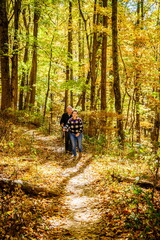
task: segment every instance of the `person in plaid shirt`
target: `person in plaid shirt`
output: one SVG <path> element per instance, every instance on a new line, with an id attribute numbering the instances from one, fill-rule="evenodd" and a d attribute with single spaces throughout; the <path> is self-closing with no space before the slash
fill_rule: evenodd
<path id="1" fill-rule="evenodd" d="M 83 156 L 82 155 L 82 140 L 83 124 L 82 119 L 78 117 L 78 112 L 77 110 L 73 110 L 72 115 L 72 116 L 68 121 L 66 125 L 67 129 L 69 132 L 72 145 L 72 150 L 73 156 L 75 159 L 77 155 L 76 150 L 77 143 L 78 143 L 79 157 Z"/>

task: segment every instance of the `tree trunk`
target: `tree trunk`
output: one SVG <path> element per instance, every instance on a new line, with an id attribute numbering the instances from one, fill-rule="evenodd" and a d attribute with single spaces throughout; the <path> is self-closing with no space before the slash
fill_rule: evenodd
<path id="1" fill-rule="evenodd" d="M 80 81 L 84 81 L 85 77 L 85 70 L 83 60 L 84 62 L 84 35 L 82 34 L 84 30 L 84 25 L 81 18 L 80 17 L 79 20 L 79 28 L 78 41 L 79 57 L 79 79 Z M 86 96 L 85 88 L 85 84 L 84 82 L 83 87 L 82 94 L 81 94 L 79 99 L 81 100 L 82 110 L 83 111 L 85 111 L 85 94 Z M 79 16 L 81 17 L 81 15 Z M 79 103 L 80 105 L 80 102 Z"/>
<path id="2" fill-rule="evenodd" d="M 107 77 L 106 79 L 107 62 L 107 34 L 105 30 L 107 29 L 108 25 L 108 17 L 104 15 L 103 18 L 103 23 L 104 29 L 102 37 L 102 58 L 101 62 L 102 60 L 101 69 L 101 110 L 106 110 L 106 81 Z M 107 8 L 108 0 L 103 0 L 103 7 L 106 8 Z"/>
<path id="3" fill-rule="evenodd" d="M 111 176 L 114 182 L 115 178 L 118 182 L 125 182 L 132 183 L 139 186 L 143 188 L 148 188 L 146 189 L 150 188 L 152 189 L 154 188 L 158 191 L 160 191 L 160 184 L 159 186 L 156 182 L 156 186 L 154 182 L 153 183 L 146 180 L 138 180 L 135 178 L 127 177 L 117 174 L 113 173 L 115 174 L 112 174 Z"/>
<path id="4" fill-rule="evenodd" d="M 113 0 L 112 3 L 112 46 L 113 64 L 113 69 L 114 83 L 113 85 L 115 97 L 115 109 L 117 114 L 119 115 L 117 119 L 118 137 L 121 144 L 123 147 L 124 141 L 123 122 L 121 116 L 120 116 L 122 113 L 121 98 L 120 83 L 119 73 L 118 54 L 118 39 L 117 20 L 117 0 Z"/>
<path id="5" fill-rule="evenodd" d="M 35 101 L 36 87 L 37 69 L 37 49 L 38 43 L 37 45 L 38 37 L 38 23 L 40 16 L 40 7 L 38 3 L 38 0 L 35 0 L 34 3 L 34 24 L 33 35 L 34 39 L 33 48 L 32 65 L 30 75 L 30 89 L 28 93 L 29 95 L 28 99 L 30 106 L 30 107 L 34 106 Z"/>
<path id="6" fill-rule="evenodd" d="M 142 40 L 138 39 L 138 37 L 137 35 L 135 42 L 135 50 L 137 51 L 134 51 L 135 53 L 136 66 L 135 81 L 135 98 L 136 116 L 135 114 L 136 120 L 135 124 L 136 134 L 136 141 L 139 142 L 141 141 L 140 122 L 140 84 L 140 76 L 141 72 L 139 64 L 140 57 L 141 57 L 139 53 L 139 49 L 141 46 L 141 42 L 138 42 Z M 143 9 L 143 0 L 138 0 L 137 5 L 137 25 L 136 29 L 139 29 L 143 27 L 143 20 L 144 16 Z"/>
<path id="7" fill-rule="evenodd" d="M 53 197 L 57 196 L 61 193 L 58 188 L 53 190 L 50 190 L 46 188 L 41 186 L 37 186 L 27 182 L 25 182 L 21 180 L 12 180 L 4 178 L 0 178 L 0 188 L 5 190 L 6 193 L 8 189 L 8 191 L 9 193 L 18 189 L 18 188 L 22 190 L 25 194 L 27 194 L 31 196 L 38 196 L 49 197 Z"/>
<path id="8" fill-rule="evenodd" d="M 151 133 L 151 139 L 153 147 L 153 149 L 155 153 L 156 154 L 158 150 L 159 146 L 159 142 L 160 128 L 160 108 L 158 104 L 155 106 L 155 110 L 154 123 L 153 129 Z M 159 74 L 158 79 L 158 83 L 160 86 L 160 47 L 158 43 L 157 48 L 156 60 L 158 64 L 158 72 Z M 160 0 L 158 3 L 158 8 L 157 25 L 157 34 L 159 33 L 160 29 Z M 157 92 L 158 99 L 160 102 L 160 90 L 157 86 L 156 92 Z"/>
<path id="9" fill-rule="evenodd" d="M 94 4 L 94 8 L 93 23 L 93 32 L 94 30 L 93 37 L 93 46 L 92 50 L 91 67 L 91 98 L 90 96 L 91 100 L 91 104 L 90 109 L 93 110 L 94 110 L 95 104 L 95 98 L 96 82 L 96 62 L 97 46 L 97 30 L 95 28 L 97 24 L 97 0 L 95 0 Z"/>
<path id="10" fill-rule="evenodd" d="M 141 27 L 143 30 L 144 25 L 143 27 L 144 23 L 144 0 L 141 0 Z"/>
<path id="11" fill-rule="evenodd" d="M 71 90 L 70 93 L 70 104 L 73 108 L 74 103 L 72 102 L 74 102 L 73 99 L 73 90 Z M 71 66 L 70 71 L 70 80 L 73 81 L 73 70 Z"/>
<path id="12" fill-rule="evenodd" d="M 0 47 L 1 51 L 0 55 L 1 71 L 1 76 L 2 90 L 1 105 L 1 109 L 4 110 L 10 107 L 11 107 L 11 88 L 10 79 L 9 68 L 9 64 L 8 43 L 9 45 L 8 38 L 8 24 L 7 11 L 6 0 L 1 0 L 0 3 Z"/>
<path id="13" fill-rule="evenodd" d="M 72 1 L 70 1 L 69 4 L 69 18 L 68 31 L 69 29 L 68 36 L 68 59 L 70 63 L 68 64 L 70 65 L 69 68 L 70 73 L 69 80 L 72 81 L 73 81 L 73 70 L 72 66 L 73 54 L 72 44 L 73 40 L 73 36 L 71 35 L 73 35 L 72 31 L 73 33 L 72 24 Z M 70 105 L 73 106 L 73 92 L 71 89 L 70 94 Z"/>
<path id="14" fill-rule="evenodd" d="M 50 106 L 50 121 L 51 125 L 53 121 L 54 110 L 53 106 L 54 100 L 54 94 L 52 93 L 50 93 L 50 103 L 51 101 Z"/>
<path id="15" fill-rule="evenodd" d="M 53 36 L 50 46 L 51 46 L 50 59 L 49 67 L 48 72 L 48 79 L 47 90 L 45 100 L 44 109 L 43 118 L 43 122 L 45 119 L 46 111 L 47 107 L 47 103 L 50 90 L 50 76 L 52 64 L 52 53 L 53 49 L 52 51 L 52 45 L 54 37 Z"/>
<path id="16" fill-rule="evenodd" d="M 19 42 L 18 35 L 19 21 L 19 17 L 21 9 L 21 0 L 15 0 L 14 11 L 14 34 L 13 51 L 11 60 L 12 64 L 11 81 L 12 100 L 12 105 L 13 109 L 17 110 L 18 94 L 18 52 Z"/>
<path id="17" fill-rule="evenodd" d="M 72 3 L 73 2 L 69 1 L 69 11 L 68 28 L 68 52 L 67 56 L 66 73 L 66 82 L 70 81 L 68 80 L 73 80 L 73 70 L 71 64 L 72 66 Z M 65 92 L 65 110 L 67 107 L 69 102 L 68 89 L 66 89 Z M 70 91 L 70 105 L 73 106 L 73 93 L 74 92 Z"/>
<path id="18" fill-rule="evenodd" d="M 141 138 L 140 127 L 140 88 L 139 77 L 140 71 L 139 73 L 138 65 L 136 70 L 135 85 L 135 106 L 136 116 L 135 114 L 136 119 L 134 120 L 136 120 L 135 124 L 136 136 L 136 141 L 139 142 L 140 142 Z"/>
<path id="19" fill-rule="evenodd" d="M 19 100 L 19 110 L 25 109 L 26 108 L 24 92 L 24 86 L 29 87 L 28 84 L 28 68 L 27 64 L 29 59 L 29 33 L 30 19 L 31 21 L 30 16 L 30 9 L 28 5 L 29 13 L 29 20 L 27 24 L 26 15 L 26 9 L 24 9 L 22 13 L 23 15 L 23 20 L 26 31 L 26 43 L 24 52 L 24 56 L 23 61 L 24 67 L 22 67 L 22 75 L 20 87 Z"/>
<path id="20" fill-rule="evenodd" d="M 106 99 L 106 90 L 107 72 L 107 33 L 106 31 L 108 27 L 108 15 L 107 17 L 104 13 L 102 22 L 104 29 L 102 35 L 102 47 L 101 64 L 101 84 L 99 89 L 100 89 L 101 106 L 101 110 L 104 111 L 105 111 L 107 106 Z M 106 134 L 106 128 L 107 118 L 105 113 L 104 116 L 101 117 L 100 128 L 101 135 L 103 133 L 105 136 Z M 103 0 L 102 2 L 102 6 L 105 10 L 106 9 L 108 4 L 108 0 Z"/>
<path id="21" fill-rule="evenodd" d="M 80 15 L 82 18 L 84 25 L 84 31 L 86 36 L 86 40 L 88 52 L 89 64 L 89 68 L 87 76 L 87 79 L 83 88 L 82 93 L 80 97 L 82 100 L 82 111 L 85 111 L 86 105 L 86 85 L 89 84 L 91 77 L 91 60 L 92 56 L 91 49 L 92 36 L 89 35 L 87 29 L 87 19 L 85 19 L 84 15 L 81 8 L 81 4 L 80 0 L 78 0 L 79 9 Z"/>
<path id="22" fill-rule="evenodd" d="M 89 69 L 87 76 L 87 78 L 85 82 L 85 85 L 83 88 L 82 93 L 79 98 L 78 103 L 77 101 L 76 107 L 79 106 L 80 103 L 82 103 L 82 111 L 85 111 L 86 101 L 85 102 L 86 98 L 86 90 L 85 86 L 87 85 L 88 85 L 91 77 L 90 76 L 91 72 L 90 74 L 90 70 Z"/>

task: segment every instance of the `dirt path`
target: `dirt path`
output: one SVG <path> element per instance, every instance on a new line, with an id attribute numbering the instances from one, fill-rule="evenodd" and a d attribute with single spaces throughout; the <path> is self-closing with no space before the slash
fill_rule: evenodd
<path id="1" fill-rule="evenodd" d="M 101 201 L 102 201 L 101 196 L 97 194 L 95 182 L 96 184 L 98 177 L 92 170 L 92 168 L 88 165 L 84 170 L 82 159 L 76 166 L 71 168 L 67 168 L 64 172 L 64 176 L 75 173 L 73 174 L 76 176 L 70 177 L 64 189 L 64 194 L 62 200 L 62 210 L 65 214 L 67 211 L 67 215 L 66 215 L 60 219 L 54 219 L 56 218 L 50 219 L 51 227 L 59 227 L 62 231 L 67 233 L 68 237 L 64 235 L 64 238 L 60 239 L 79 239 L 77 240 L 84 239 L 99 239 L 102 226 L 100 226 L 102 221 L 102 216 L 104 212 Z M 78 173 L 80 168 L 83 168 L 83 172 Z M 73 236 L 71 238 L 68 236 Z"/>
<path id="2" fill-rule="evenodd" d="M 6 192 L 2 200 L 4 209 L 3 220 L 5 228 L 2 232 L 0 227 L 0 235 L 7 236 L 11 236 L 15 235 L 14 239 L 53 240 L 105 240 L 152 239 L 159 239 L 158 212 L 158 206 L 159 192 L 155 191 L 155 205 L 152 212 L 148 215 L 148 211 L 150 211 L 149 190 L 143 189 L 141 196 L 132 183 L 117 181 L 113 179 L 112 173 L 124 173 L 130 175 L 132 169 L 136 172 L 136 176 L 142 176 L 138 169 L 141 165 L 121 158 L 101 155 L 93 157 L 91 154 L 85 152 L 81 159 L 73 160 L 70 155 L 64 154 L 64 143 L 57 132 L 50 136 L 46 136 L 36 130 L 24 128 L 16 128 L 10 141 L 7 141 L 1 144 L 0 155 L 1 164 L 0 165 L 0 177 L 12 180 L 20 180 L 40 189 L 35 196 L 34 190 L 24 194 L 23 188 L 19 193 L 19 189 L 10 193 Z M 141 226 L 137 225 L 137 218 Z M 149 226 L 148 236 L 146 233 Z M 137 193 L 139 198 L 137 203 Z M 142 161 L 141 166 L 144 166 Z M 25 237 L 21 238 L 22 234 Z"/>
<path id="3" fill-rule="evenodd" d="M 104 213 L 104 209 L 101 196 L 98 191 L 99 189 L 99 184 L 98 184 L 100 176 L 94 171 L 92 164 L 93 158 L 91 154 L 83 154 L 82 159 L 72 160 L 69 155 L 67 157 L 64 153 L 64 149 L 61 141 L 57 142 L 53 137 L 47 136 L 41 136 L 35 132 L 31 131 L 28 133 L 34 136 L 35 145 L 43 145 L 44 149 L 58 155 L 60 160 L 60 164 L 63 170 L 61 174 L 61 181 L 59 184 L 59 188 L 63 191 L 60 198 L 61 206 L 61 215 L 56 215 L 46 220 L 49 225 L 49 228 L 56 231 L 58 235 L 53 239 L 70 239 L 79 240 L 92 239 L 94 240 L 103 239 L 102 234 L 103 225 L 102 217 Z M 55 145 L 52 143 L 55 142 Z"/>

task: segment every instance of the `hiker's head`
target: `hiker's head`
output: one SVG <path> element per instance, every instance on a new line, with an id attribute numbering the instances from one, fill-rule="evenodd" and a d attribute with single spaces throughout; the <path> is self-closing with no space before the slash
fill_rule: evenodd
<path id="1" fill-rule="evenodd" d="M 68 114 L 71 115 L 73 110 L 71 106 L 68 106 L 67 109 L 66 109 Z"/>
<path id="2" fill-rule="evenodd" d="M 78 112 L 75 108 L 72 113 L 73 118 L 76 118 L 78 116 Z"/>

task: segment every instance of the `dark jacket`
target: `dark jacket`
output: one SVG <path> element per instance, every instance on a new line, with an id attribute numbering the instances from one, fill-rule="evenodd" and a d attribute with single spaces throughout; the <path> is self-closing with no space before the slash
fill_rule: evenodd
<path id="1" fill-rule="evenodd" d="M 70 118 L 72 117 L 72 115 L 68 115 L 67 111 L 66 113 L 63 114 L 60 121 L 60 126 L 63 122 L 64 126 L 65 126 Z"/>

